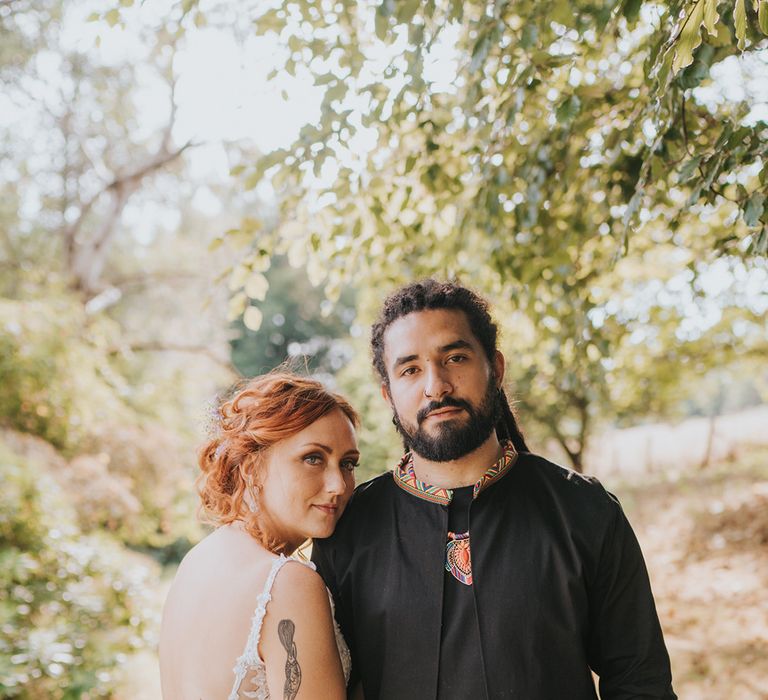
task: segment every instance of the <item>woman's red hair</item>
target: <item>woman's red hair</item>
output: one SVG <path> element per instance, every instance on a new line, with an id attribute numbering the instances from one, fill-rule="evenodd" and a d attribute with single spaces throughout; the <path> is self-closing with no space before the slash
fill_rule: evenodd
<path id="1" fill-rule="evenodd" d="M 281 544 L 272 540 L 259 526 L 258 515 L 251 512 L 245 500 L 249 484 L 259 486 L 261 458 L 264 451 L 280 441 L 296 434 L 335 409 L 340 409 L 357 429 L 359 422 L 358 414 L 343 397 L 327 390 L 320 382 L 285 371 L 277 371 L 249 380 L 228 400 L 217 408 L 218 427 L 216 435 L 202 446 L 198 460 L 201 471 L 197 484 L 201 500 L 201 520 L 219 526 L 242 520 L 247 532 L 272 551 L 280 550 Z"/>

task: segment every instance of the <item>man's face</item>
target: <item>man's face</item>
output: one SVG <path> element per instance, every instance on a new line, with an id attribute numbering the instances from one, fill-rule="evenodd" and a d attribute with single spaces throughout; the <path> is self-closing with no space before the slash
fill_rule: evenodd
<path id="1" fill-rule="evenodd" d="M 389 381 L 382 384 L 382 393 L 393 409 L 396 425 L 415 453 L 431 461 L 442 462 L 457 459 L 475 450 L 492 434 L 498 415 L 497 390 L 503 377 L 504 359 L 499 352 L 490 364 L 482 347 L 472 332 L 464 312 L 457 310 L 438 309 L 413 312 L 393 322 L 384 333 L 384 358 Z"/>

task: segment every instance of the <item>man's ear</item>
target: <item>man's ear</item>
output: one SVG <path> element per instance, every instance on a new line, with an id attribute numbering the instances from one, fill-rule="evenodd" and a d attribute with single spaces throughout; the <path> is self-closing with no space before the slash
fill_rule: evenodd
<path id="1" fill-rule="evenodd" d="M 386 402 L 390 405 L 392 405 L 391 397 L 390 397 L 388 384 L 383 380 L 380 386 L 382 396 Z"/>
<path id="2" fill-rule="evenodd" d="M 494 375 L 497 388 L 502 388 L 505 371 L 505 359 L 502 353 L 498 349 L 495 353 L 492 365 Z"/>

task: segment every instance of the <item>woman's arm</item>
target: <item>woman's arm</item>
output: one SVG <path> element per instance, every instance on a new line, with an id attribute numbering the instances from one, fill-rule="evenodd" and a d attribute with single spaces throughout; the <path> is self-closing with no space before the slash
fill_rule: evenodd
<path id="1" fill-rule="evenodd" d="M 319 575 L 309 568 L 299 563 L 290 563 L 282 567 L 275 581 L 262 630 L 260 645 L 260 653 L 265 663 L 270 696 L 275 700 L 346 700 L 346 691 L 342 668 L 334 635 L 330 604 L 325 586 Z"/>

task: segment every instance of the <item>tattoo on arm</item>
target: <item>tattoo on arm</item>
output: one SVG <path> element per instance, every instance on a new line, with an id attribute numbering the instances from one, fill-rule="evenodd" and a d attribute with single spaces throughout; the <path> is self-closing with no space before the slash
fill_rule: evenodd
<path id="1" fill-rule="evenodd" d="M 285 672 L 286 678 L 284 688 L 284 700 L 295 700 L 301 681 L 301 670 L 297 658 L 297 650 L 294 640 L 295 626 L 292 620 L 288 619 L 279 621 L 278 628 L 279 639 L 287 652 L 287 658 L 285 666 Z"/>

